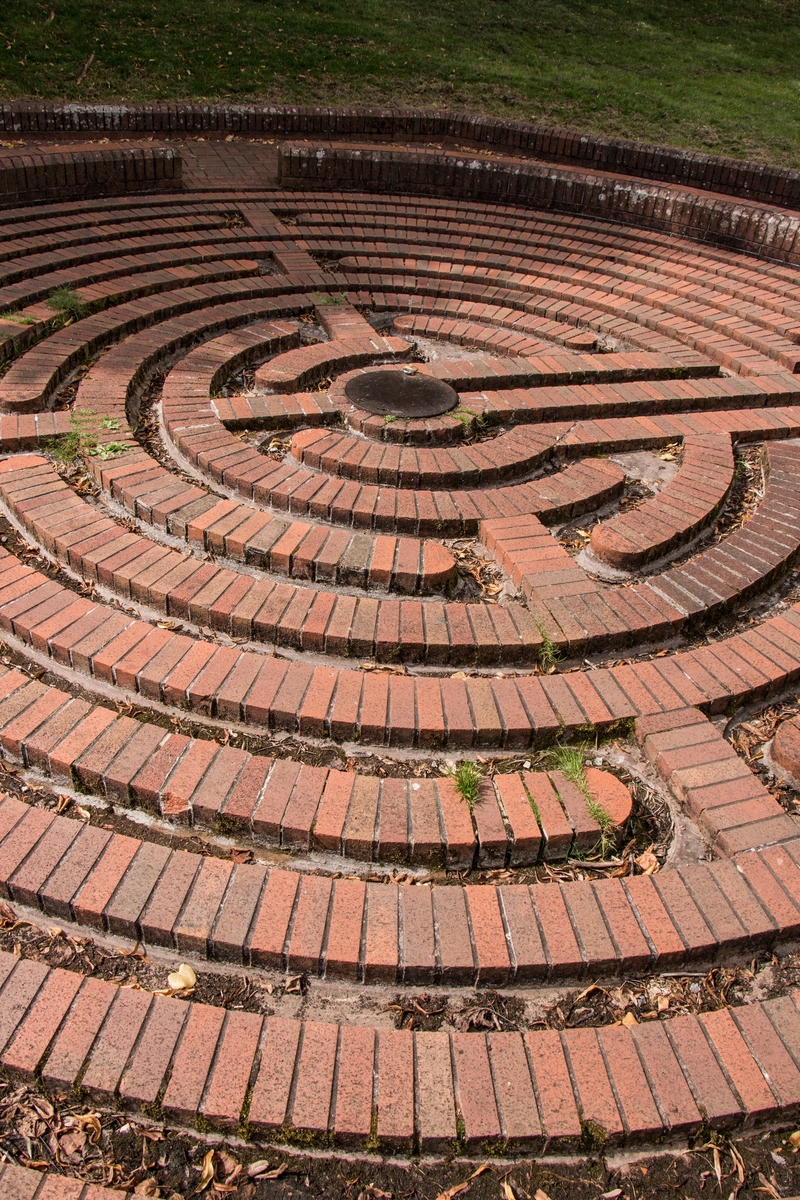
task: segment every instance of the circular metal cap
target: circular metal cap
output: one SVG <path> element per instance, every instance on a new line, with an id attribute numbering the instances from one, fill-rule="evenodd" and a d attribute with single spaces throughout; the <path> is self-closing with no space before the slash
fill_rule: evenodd
<path id="1" fill-rule="evenodd" d="M 458 404 L 458 395 L 452 387 L 443 381 L 420 373 L 409 374 L 396 370 L 377 370 L 362 374 L 348 381 L 344 389 L 346 397 L 360 408 L 375 414 L 414 418 L 424 418 L 444 414 Z"/>

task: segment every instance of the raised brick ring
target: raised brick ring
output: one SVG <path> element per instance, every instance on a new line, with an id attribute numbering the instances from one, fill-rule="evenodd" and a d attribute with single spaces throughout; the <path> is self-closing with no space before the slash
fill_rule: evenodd
<path id="1" fill-rule="evenodd" d="M 0 800 L 0 892 L 13 902 L 94 930 L 253 971 L 280 971 L 362 987 L 516 987 L 688 967 L 791 942 L 800 930 L 800 829 L 708 718 L 780 694 L 800 678 L 800 610 L 774 591 L 799 554 L 800 303 L 790 222 L 772 262 L 680 235 L 712 211 L 732 223 L 724 198 L 674 193 L 672 237 L 654 208 L 634 215 L 635 180 L 617 177 L 607 224 L 595 184 L 572 168 L 525 165 L 397 147 L 388 150 L 328 144 L 281 146 L 281 186 L 206 191 L 190 171 L 171 192 L 7 207 L 1 245 L 0 500 L 7 518 L 49 557 L 49 571 L 10 548 L 0 550 L 0 627 L 19 661 L 61 677 L 47 684 L 11 666 L 0 674 L 0 747 L 25 770 L 160 819 L 233 834 L 247 846 L 342 866 L 240 864 L 117 835 L 11 798 Z M 0 1064 L 60 1090 L 78 1081 L 99 1101 L 158 1110 L 172 1121 L 404 1151 L 573 1148 L 599 1129 L 612 1144 L 778 1117 L 800 1099 L 800 1008 L 793 997 L 633 1027 L 495 1034 L 426 1033 L 260 1016 L 130 992 L 0 954 Z M 615 775 L 590 767 L 584 793 L 561 773 L 520 764 L 541 745 L 625 732 L 708 844 L 707 860 L 599 881 L 516 883 L 518 869 L 594 848 L 606 819 L 625 824 L 632 797 Z M 456 389 L 459 407 L 441 417 L 384 419 L 350 404 L 346 380 L 374 368 L 430 374 Z M 394 755 L 399 776 L 309 765 L 280 748 L 251 753 L 222 739 L 221 728 Z M 488 774 L 472 812 L 442 770 L 417 780 L 414 763 L 482 754 L 517 758 Z M 630 503 L 631 456 L 666 451 L 677 471 L 656 495 Z M 761 487 L 737 516 L 735 455 L 763 442 Z M 430 869 L 433 887 L 363 879 L 362 863 Z M 495 588 L 465 579 L 464 550 L 493 563 Z M 65 322 L 44 300 L 66 285 L 85 307 Z M 438 871 L 507 870 L 503 881 L 443 883 Z M 590 553 L 575 554 L 576 518 L 591 525 Z M 193 737 L 164 728 L 164 718 L 189 715 Z M 773 757 L 790 763 L 792 728 L 787 723 Z M 139 717 L 120 715 L 113 702 L 135 699 Z"/>

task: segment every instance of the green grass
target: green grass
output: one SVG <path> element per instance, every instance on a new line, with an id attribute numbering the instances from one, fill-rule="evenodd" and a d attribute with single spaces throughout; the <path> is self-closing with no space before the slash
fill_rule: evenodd
<path id="1" fill-rule="evenodd" d="M 581 743 L 574 745 L 563 745 L 559 744 L 552 748 L 548 755 L 548 769 L 559 771 L 583 793 L 588 813 L 600 828 L 600 837 L 597 848 L 603 857 L 613 845 L 613 823 L 609 814 L 591 795 L 585 770 L 585 744 Z"/>
<path id="2" fill-rule="evenodd" d="M 528 119 L 800 166 L 800 0 L 659 0 L 441 0 L 436 4 L 414 0 L 355 0 L 346 6 L 331 0 L 229 0 L 224 4 L 201 0 L 17 0 L 0 15 L 0 98 L 154 101 L 191 99 L 315 103 L 402 104 L 454 108 Z M 95 58 L 78 81 L 91 54 Z"/>
<path id="3" fill-rule="evenodd" d="M 480 787 L 482 776 L 480 770 L 471 761 L 464 761 L 455 768 L 452 775 L 456 790 L 467 806 L 471 814 L 480 798 Z"/>
<path id="4" fill-rule="evenodd" d="M 46 301 L 47 306 L 55 312 L 78 319 L 88 314 L 88 307 L 77 292 L 68 285 L 63 285 L 54 290 Z"/>
<path id="5" fill-rule="evenodd" d="M 585 750 L 584 743 L 574 745 L 556 745 L 549 752 L 547 756 L 547 763 L 548 769 L 560 771 L 567 779 L 578 787 L 581 792 L 588 797 L 589 792 L 585 772 L 584 756 Z"/>

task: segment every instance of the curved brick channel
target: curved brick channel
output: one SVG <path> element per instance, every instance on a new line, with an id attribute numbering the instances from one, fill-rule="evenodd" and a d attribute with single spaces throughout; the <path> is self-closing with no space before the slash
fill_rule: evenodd
<path id="1" fill-rule="evenodd" d="M 29 144 L 0 158 L 0 505 L 5 523 L 0 555 L 0 753 L 36 791 L 0 797 L 0 895 L 32 917 L 237 973 L 304 975 L 311 990 L 331 980 L 374 1007 L 356 1022 L 238 1011 L 129 988 L 0 952 L 0 1065 L 9 1076 L 202 1131 L 373 1152 L 543 1154 L 679 1138 L 788 1117 L 800 1102 L 800 994 L 632 1025 L 484 1033 L 399 1029 L 370 1016 L 385 988 L 536 990 L 703 968 L 792 947 L 800 933 L 800 820 L 794 803 L 769 789 L 726 736 L 726 719 L 783 698 L 800 680 L 800 610 L 791 576 L 800 555 L 800 183 L 795 174 L 506 123 L 406 114 L 220 109 L 43 109 L 0 106 L 0 128 Z M 613 875 L 575 869 L 633 830 L 641 802 L 614 767 L 613 746 L 678 816 L 682 833 L 652 874 L 631 858 Z M 347 383 L 373 371 L 429 375 L 451 386 L 454 407 L 440 416 L 375 415 L 349 401 Z M 107 1194 L 7 1163 L 0 1166 L 0 1194 L 34 1199 Z M 135 836 L 50 803 L 51 791 L 139 821 Z M 798 737 L 791 719 L 773 741 L 769 759 L 793 776 Z M 594 747 L 596 761 L 578 770 L 537 756 L 552 745 Z M 482 768 L 474 804 L 454 771 L 459 757 Z M 202 830 L 221 854 L 178 848 L 187 830 Z M 57 287 L 75 291 L 65 314 L 47 304 Z"/>

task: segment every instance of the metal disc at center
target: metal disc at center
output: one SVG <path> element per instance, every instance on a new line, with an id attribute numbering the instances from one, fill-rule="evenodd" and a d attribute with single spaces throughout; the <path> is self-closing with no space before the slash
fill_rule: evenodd
<path id="1" fill-rule="evenodd" d="M 443 381 L 420 373 L 408 374 L 395 370 L 367 372 L 348 381 L 344 388 L 347 398 L 360 408 L 375 414 L 414 418 L 424 418 L 444 414 L 458 404 L 458 395 L 452 387 Z"/>

